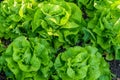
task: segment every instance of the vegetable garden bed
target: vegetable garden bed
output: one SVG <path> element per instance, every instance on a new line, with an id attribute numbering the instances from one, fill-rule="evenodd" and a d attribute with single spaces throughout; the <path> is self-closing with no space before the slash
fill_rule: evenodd
<path id="1" fill-rule="evenodd" d="M 2 0 L 0 4 L 0 80 L 110 80 L 115 79 L 119 80 L 120 76 L 120 0 Z"/>

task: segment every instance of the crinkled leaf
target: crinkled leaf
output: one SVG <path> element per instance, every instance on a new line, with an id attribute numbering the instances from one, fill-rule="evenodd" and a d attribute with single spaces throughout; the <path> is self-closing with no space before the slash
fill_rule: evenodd
<path id="1" fill-rule="evenodd" d="M 75 72 L 70 66 L 67 70 L 67 75 L 72 78 L 74 78 L 75 74 Z"/>

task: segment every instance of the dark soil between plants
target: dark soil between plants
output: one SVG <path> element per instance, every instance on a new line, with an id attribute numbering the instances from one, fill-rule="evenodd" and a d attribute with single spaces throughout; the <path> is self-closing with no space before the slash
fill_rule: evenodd
<path id="1" fill-rule="evenodd" d="M 0 74 L 0 80 L 7 80 L 4 72 L 2 71 Z"/>
<path id="2" fill-rule="evenodd" d="M 109 62 L 110 66 L 110 68 L 113 74 L 116 75 L 114 79 L 113 77 L 113 80 L 120 80 L 120 60 L 114 60 Z"/>

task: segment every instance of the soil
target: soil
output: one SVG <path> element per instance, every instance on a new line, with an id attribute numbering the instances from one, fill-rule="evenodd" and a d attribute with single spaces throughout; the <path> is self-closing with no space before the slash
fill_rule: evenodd
<path id="1" fill-rule="evenodd" d="M 6 77 L 4 72 L 2 71 L 0 74 L 0 80 L 6 80 Z"/>
<path id="2" fill-rule="evenodd" d="M 114 80 L 120 80 L 120 60 L 114 60 L 109 62 L 110 66 L 110 68 L 113 74 L 116 75 L 113 79 Z"/>

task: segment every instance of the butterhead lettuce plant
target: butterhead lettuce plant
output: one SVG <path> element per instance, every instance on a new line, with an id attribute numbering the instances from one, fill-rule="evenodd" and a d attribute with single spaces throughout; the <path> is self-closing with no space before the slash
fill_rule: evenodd
<path id="1" fill-rule="evenodd" d="M 64 80 L 89 80 L 87 79 L 92 80 L 111 80 L 111 76 L 110 78 L 111 73 L 110 72 L 108 63 L 106 62 L 98 51 L 97 48 L 89 46 L 85 47 L 81 47 L 77 46 L 76 47 L 72 47 L 68 49 L 64 52 L 60 53 L 57 57 L 55 61 L 55 64 L 54 64 L 57 74 L 58 75 L 53 77 L 56 78 Z"/>
<path id="2" fill-rule="evenodd" d="M 69 3 L 64 1 L 65 0 L 56 1 L 58 0 L 49 0 L 51 1 L 46 1 L 39 4 L 38 5 L 37 9 L 35 13 L 34 18 L 32 22 L 32 31 L 35 32 L 39 33 L 40 36 L 44 38 L 47 38 L 51 40 L 52 39 L 54 40 L 55 46 L 57 46 L 63 44 L 67 44 L 72 45 L 78 42 L 78 39 L 79 35 L 77 35 L 81 29 L 82 25 L 81 26 L 82 18 L 82 13 L 80 9 L 79 8 L 78 6 L 73 3 Z"/>
<path id="3" fill-rule="evenodd" d="M 27 38 L 23 36 L 16 38 L 8 47 L 5 53 L 5 59 L 7 63 L 7 65 L 10 70 L 15 76 L 16 80 L 23 80 L 27 79 L 28 80 L 32 79 L 37 80 L 45 80 L 49 78 L 50 74 L 50 71 L 49 73 L 51 66 L 52 68 L 52 63 L 50 57 L 49 45 L 48 44 L 46 41 L 38 39 L 38 38 L 31 39 L 27 40 Z"/>

